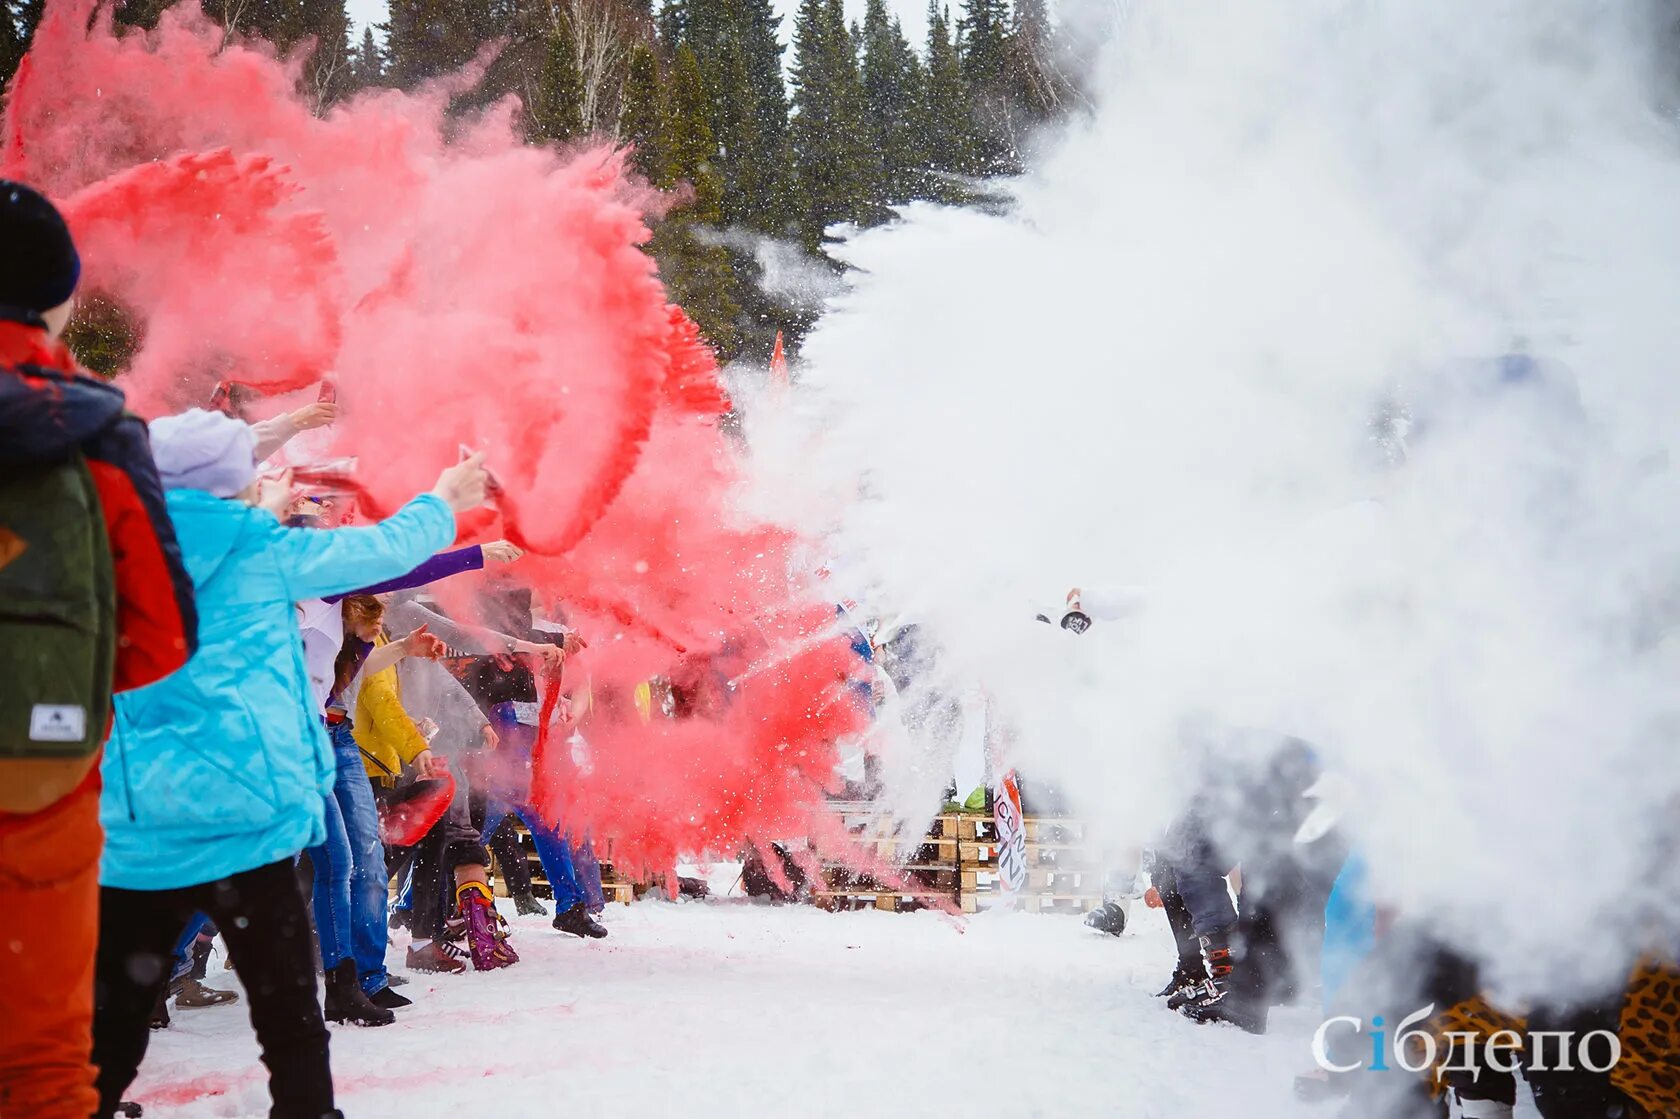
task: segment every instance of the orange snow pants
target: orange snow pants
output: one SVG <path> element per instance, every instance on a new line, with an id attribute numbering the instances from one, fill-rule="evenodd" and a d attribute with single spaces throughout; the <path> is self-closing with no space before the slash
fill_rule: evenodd
<path id="1" fill-rule="evenodd" d="M 47 808 L 28 814 L 0 813 L 0 1119 L 87 1119 L 99 1105 L 90 1061 L 94 966 L 98 927 L 98 868 L 103 839 L 98 812 L 101 786 L 96 766 L 75 789 Z"/>

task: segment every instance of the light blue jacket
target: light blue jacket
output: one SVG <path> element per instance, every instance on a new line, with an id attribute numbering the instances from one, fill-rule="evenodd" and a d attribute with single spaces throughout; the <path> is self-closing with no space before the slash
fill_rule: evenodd
<path id="1" fill-rule="evenodd" d="M 323 795 L 332 791 L 336 763 L 317 713 L 312 711 L 295 602 L 338 594 L 400 576 L 453 542 L 455 517 L 439 497 L 423 495 L 377 526 L 329 530 L 284 527 L 269 512 L 193 489 L 169 491 L 166 501 L 198 600 L 199 650 L 180 671 L 155 684 L 119 695 L 102 766 L 101 818 L 106 832 L 101 884 L 131 890 L 159 890 L 205 883 L 285 859 L 324 840 Z"/>

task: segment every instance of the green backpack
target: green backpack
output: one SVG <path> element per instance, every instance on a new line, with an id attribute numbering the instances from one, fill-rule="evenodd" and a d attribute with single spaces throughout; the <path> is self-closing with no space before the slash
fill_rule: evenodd
<path id="1" fill-rule="evenodd" d="M 84 457 L 77 451 L 70 460 L 47 464 L 9 464 L 0 475 L 0 759 L 70 759 L 92 755 L 105 741 L 112 705 L 112 683 L 116 650 L 116 600 L 114 571 L 100 498 Z"/>

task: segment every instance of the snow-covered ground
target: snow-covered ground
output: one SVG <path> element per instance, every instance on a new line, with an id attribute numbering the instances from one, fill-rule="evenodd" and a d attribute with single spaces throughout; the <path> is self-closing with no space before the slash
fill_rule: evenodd
<path id="1" fill-rule="evenodd" d="M 443 1116 L 923 1116 L 959 1107 L 990 1116 L 1257 1117 L 1334 1114 L 1293 1101 L 1291 1077 L 1311 1066 L 1309 1040 L 1317 1015 L 1303 1008 L 1279 1013 L 1268 1037 L 1256 1038 L 1227 1027 L 1197 1028 L 1151 998 L 1171 967 L 1171 940 L 1160 914 L 1135 906 L 1133 930 L 1119 940 L 1088 930 L 1074 917 L 993 912 L 962 920 L 936 914 L 826 913 L 804 906 L 773 907 L 729 900 L 608 907 L 609 939 L 593 943 L 560 936 L 537 918 L 513 918 L 521 965 L 503 972 L 439 977 L 412 975 L 403 992 L 417 1000 L 387 1029 L 334 1028 L 332 1054 L 341 1106 L 350 1118 Z M 176 1012 L 173 1028 L 156 1034 L 131 1097 L 145 1104 L 148 1116 L 254 1116 L 267 1114 L 266 1077 L 241 1006 Z M 212 964 L 212 985 L 235 982 Z M 405 935 L 398 933 L 391 960 L 401 961 Z"/>

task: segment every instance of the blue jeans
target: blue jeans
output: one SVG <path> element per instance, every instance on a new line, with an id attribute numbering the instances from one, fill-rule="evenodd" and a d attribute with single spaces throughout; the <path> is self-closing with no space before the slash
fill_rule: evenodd
<path id="1" fill-rule="evenodd" d="M 530 831 L 541 863 L 552 890 L 557 913 L 562 913 L 585 901 L 584 892 L 579 884 L 569 845 L 562 834 L 546 826 L 529 806 L 511 807 L 492 798 L 488 804 L 480 842 L 486 844 L 510 812 L 518 815 Z"/>
<path id="2" fill-rule="evenodd" d="M 333 796 L 326 799 L 328 841 L 309 851 L 315 870 L 313 903 L 324 968 L 330 969 L 345 958 L 353 958 L 363 990 L 371 994 L 388 985 L 386 968 L 388 879 L 372 787 L 348 721 L 327 724 L 338 767 Z"/>
<path id="3" fill-rule="evenodd" d="M 530 831 L 542 865 L 551 887 L 557 912 L 562 913 L 586 900 L 575 869 L 570 848 L 564 835 L 543 823 L 531 807 L 512 803 L 515 797 L 522 799 L 530 794 L 523 789 L 516 793 L 492 780 L 487 796 L 485 824 L 479 842 L 486 845 L 510 812 L 517 814 Z M 517 722 L 512 703 L 503 703 L 490 707 L 490 718 L 502 740 L 502 749 L 510 756 L 523 756 L 527 770 L 535 738 L 535 729 Z"/>
<path id="4" fill-rule="evenodd" d="M 587 836 L 580 844 L 573 844 L 572 849 L 574 867 L 578 881 L 585 899 L 587 909 L 592 913 L 600 913 L 604 908 L 605 902 L 599 863 L 594 854 L 591 841 Z"/>
<path id="5" fill-rule="evenodd" d="M 202 912 L 197 912 L 191 919 L 173 949 L 174 964 L 171 975 L 171 979 L 179 978 L 192 970 L 192 955 L 194 943 L 209 922 L 208 916 Z"/>

